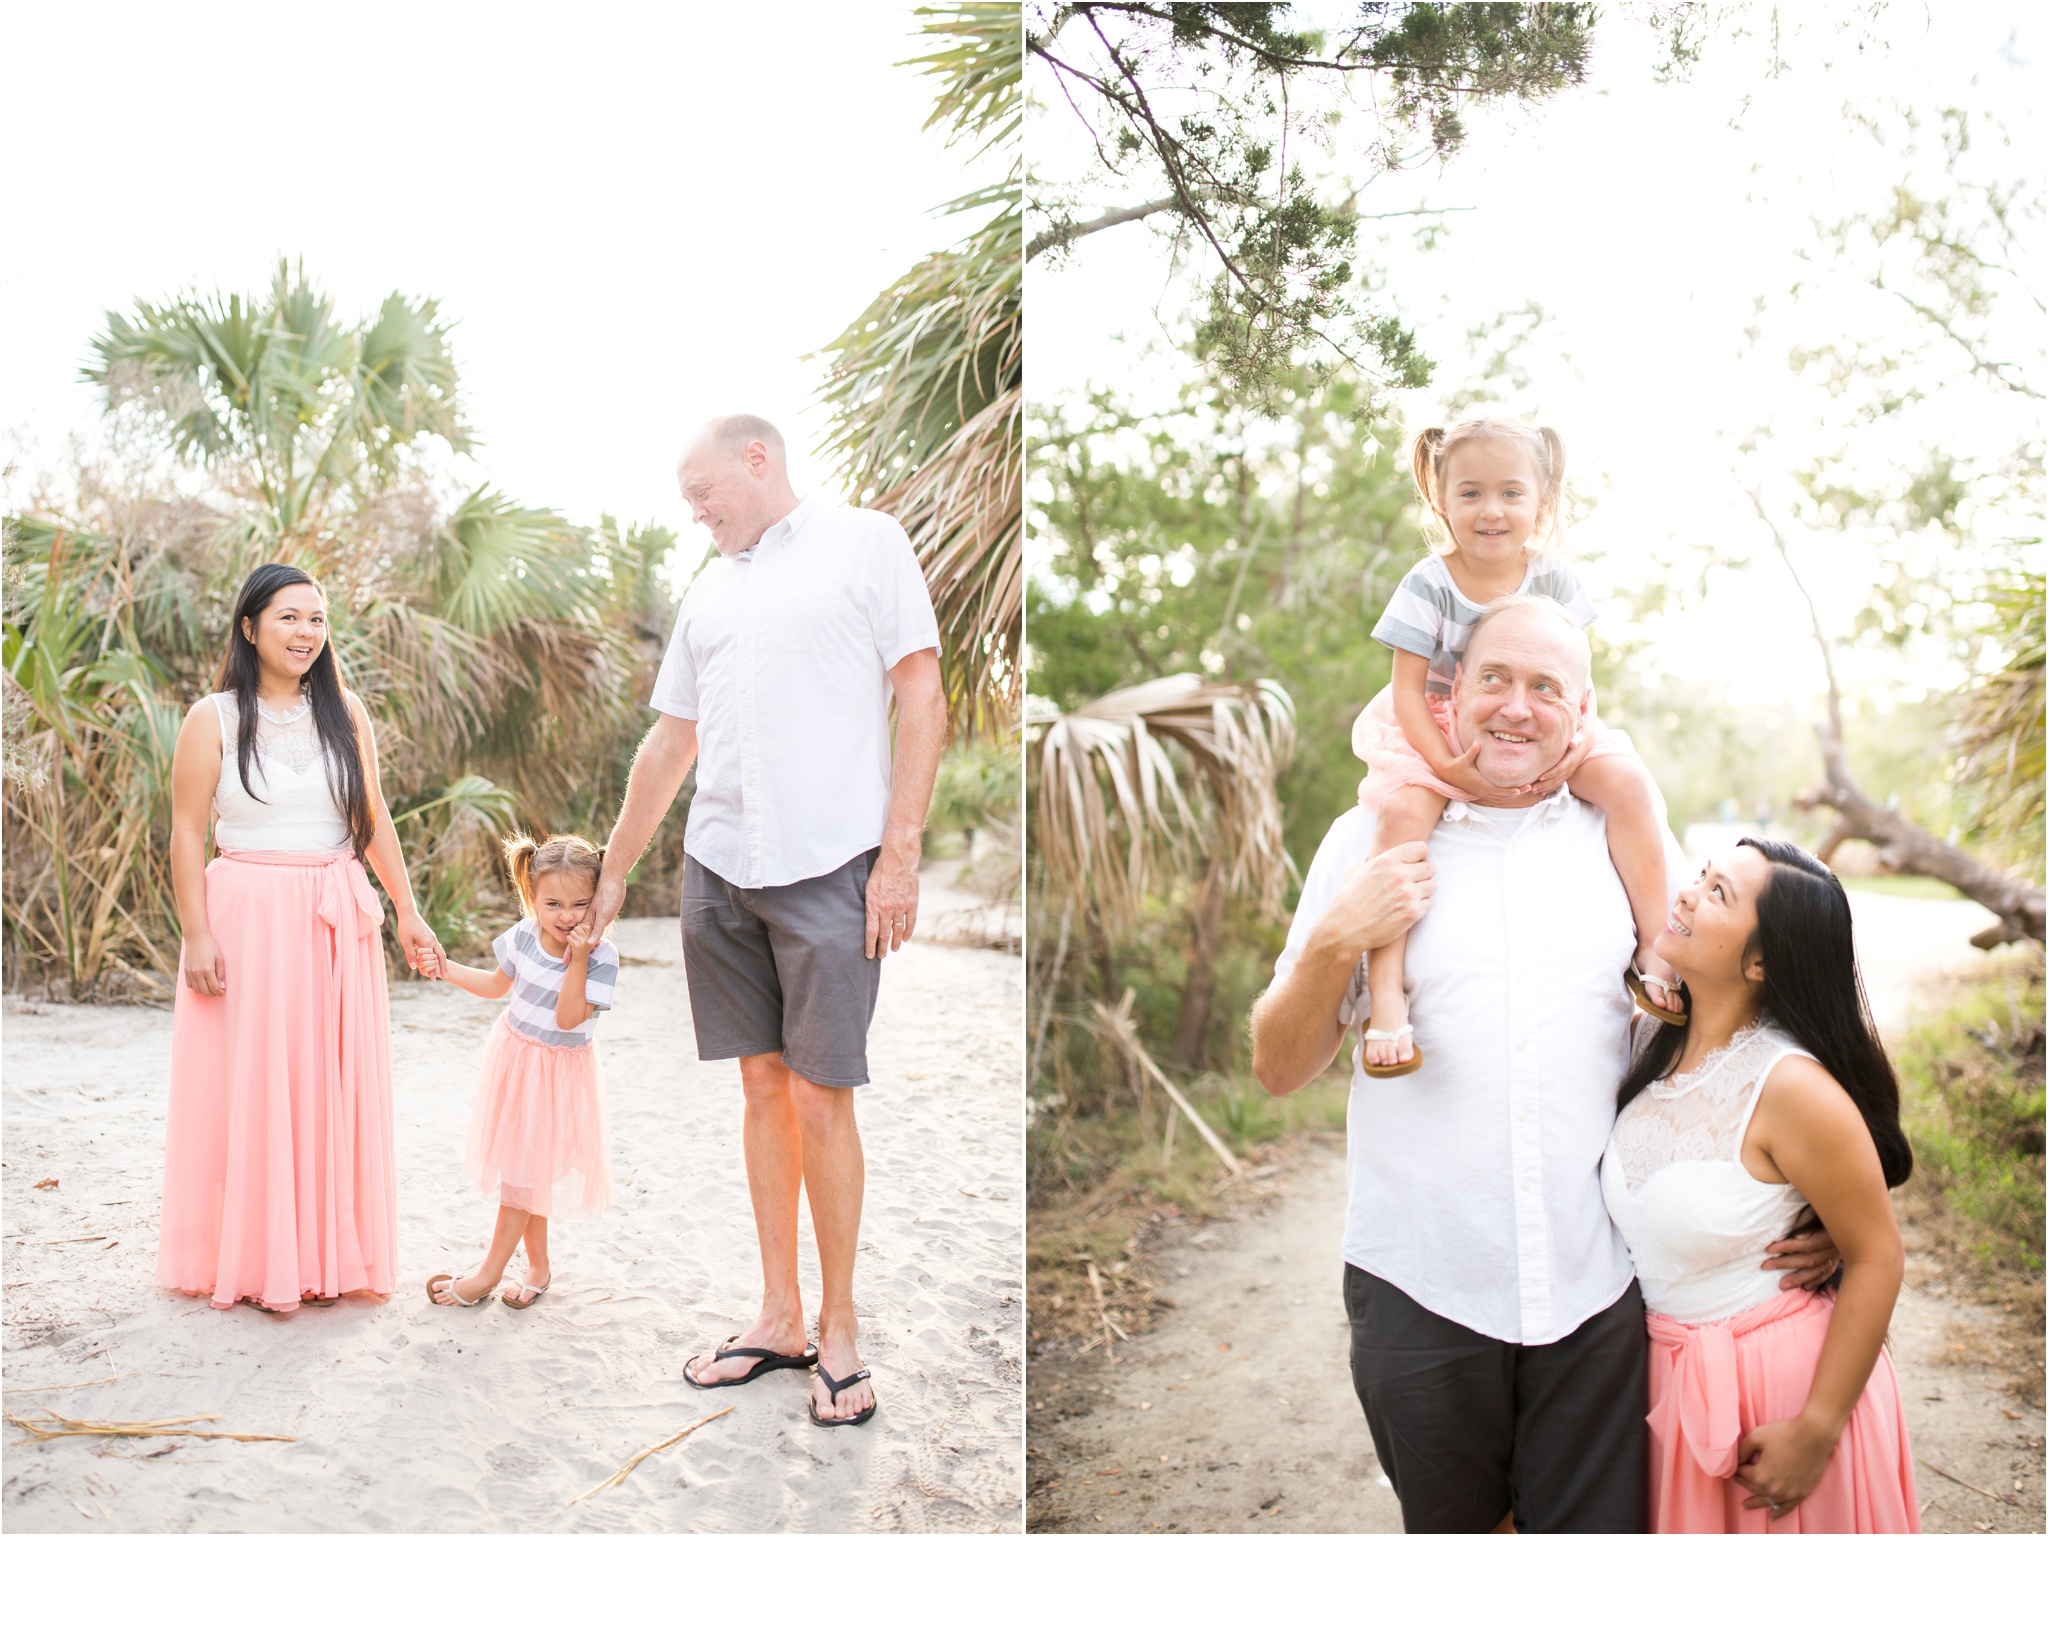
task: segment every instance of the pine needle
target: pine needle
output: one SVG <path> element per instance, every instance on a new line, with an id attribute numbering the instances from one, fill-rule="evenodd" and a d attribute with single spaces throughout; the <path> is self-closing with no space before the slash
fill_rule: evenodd
<path id="1" fill-rule="evenodd" d="M 639 1464 L 650 1456 L 676 1444 L 695 1431 L 737 1408 L 736 1404 L 692 1423 L 668 1438 L 655 1444 L 635 1455 L 610 1477 L 568 1503 L 573 1506 L 621 1483 Z"/>

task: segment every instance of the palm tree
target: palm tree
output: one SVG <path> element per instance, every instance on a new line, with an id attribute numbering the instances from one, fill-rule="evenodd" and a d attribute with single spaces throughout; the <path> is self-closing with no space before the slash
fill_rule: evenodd
<path id="1" fill-rule="evenodd" d="M 209 473 L 215 492 L 199 500 L 142 480 L 84 475 L 77 493 L 7 520 L 4 662 L 8 749 L 4 897 L 9 955 L 85 996 L 118 971 L 159 990 L 176 967 L 175 917 L 160 842 L 168 824 L 170 750 L 186 706 L 210 688 L 232 596 L 250 567 L 263 560 L 294 560 L 321 576 L 331 598 L 337 660 L 378 721 L 385 783 L 426 916 L 451 942 L 469 941 L 495 878 L 491 838 L 514 821 L 555 828 L 598 826 L 622 781 L 668 611 L 654 568 L 675 542 L 665 530 L 577 529 L 555 514 L 480 488 L 443 513 L 426 485 L 428 440 L 465 447 L 455 374 L 432 301 L 387 300 L 375 320 L 349 328 L 302 275 L 281 268 L 268 298 L 190 296 L 111 317 L 88 375 L 105 389 L 109 413 L 140 413 L 173 455 Z"/>
<path id="2" fill-rule="evenodd" d="M 998 731 L 1015 718 L 1022 687 L 1022 379 L 1021 16 L 1014 4 L 974 3 L 919 11 L 939 48 L 915 61 L 941 83 L 926 129 L 941 127 L 976 156 L 1005 149 L 1012 158 L 1005 180 L 950 202 L 947 215 L 989 214 L 960 245 L 925 258 L 888 288 L 827 348 L 830 372 L 821 396 L 834 412 L 826 449 L 861 502 L 897 515 L 918 549 L 938 614 L 953 723 L 970 731 Z"/>
<path id="3" fill-rule="evenodd" d="M 82 373 L 105 391 L 109 411 L 133 402 L 160 425 L 174 458 L 253 480 L 273 544 L 316 537 L 330 508 L 341 502 L 362 503 L 394 486 L 423 438 L 432 436 L 459 453 L 470 448 L 470 435 L 457 406 L 455 368 L 435 302 L 390 295 L 374 320 L 349 327 L 337 319 L 330 299 L 287 262 L 279 261 L 267 296 L 187 294 L 164 304 L 138 303 L 132 316 L 109 312 L 107 331 L 91 343 L 97 362 Z"/>

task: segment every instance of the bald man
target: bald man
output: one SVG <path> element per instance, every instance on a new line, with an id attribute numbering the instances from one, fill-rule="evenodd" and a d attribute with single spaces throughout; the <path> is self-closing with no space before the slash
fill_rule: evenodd
<path id="1" fill-rule="evenodd" d="M 781 434 L 761 417 L 735 414 L 709 423 L 690 440 L 677 469 L 682 495 L 720 553 L 688 586 L 650 702 L 658 717 L 636 756 L 591 913 L 600 930 L 619 912 L 627 878 L 695 762 L 698 776 L 685 833 L 682 944 L 700 1060 L 738 1059 L 744 1101 L 743 1146 L 762 1267 L 763 1299 L 752 1326 L 682 1365 L 683 1378 L 697 1389 L 733 1388 L 774 1370 L 815 1368 L 808 1416 L 824 1428 L 864 1424 L 875 1412 L 876 1396 L 859 1354 L 852 1288 L 865 1177 L 854 1091 L 868 1081 L 866 1046 L 883 960 L 915 932 L 921 837 L 946 729 L 936 621 L 923 575 L 902 526 L 886 515 L 795 496 Z M 798 1276 L 798 1192 L 808 1195 L 821 1275 L 816 1347 L 809 1346 Z M 893 696 L 899 720 L 892 757 L 887 720 Z"/>

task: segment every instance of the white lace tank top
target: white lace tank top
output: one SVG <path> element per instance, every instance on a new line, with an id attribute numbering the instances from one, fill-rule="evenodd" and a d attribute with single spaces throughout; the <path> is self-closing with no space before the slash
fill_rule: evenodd
<path id="1" fill-rule="evenodd" d="M 237 763 L 238 713 L 233 693 L 211 695 L 221 729 L 222 763 L 214 797 L 215 841 L 222 850 L 279 851 L 330 853 L 350 847 L 350 834 L 329 782 L 327 763 L 308 700 L 296 714 L 275 712 L 260 704 L 250 776 L 263 800 L 257 800 L 242 784 Z"/>
<path id="2" fill-rule="evenodd" d="M 1787 1056 L 1809 1054 L 1769 1022 L 1760 1021 L 1739 1032 L 1695 1070 L 1651 1084 L 1620 1113 L 1602 1160 L 1601 1181 L 1605 1204 L 1634 1261 L 1645 1303 L 1652 1310 L 1689 1325 L 1721 1321 L 1778 1295 L 1781 1272 L 1763 1269 L 1766 1246 L 1786 1234 L 1808 1203 L 1793 1185 L 1760 1182 L 1740 1162 L 1743 1139 L 1769 1072 Z"/>

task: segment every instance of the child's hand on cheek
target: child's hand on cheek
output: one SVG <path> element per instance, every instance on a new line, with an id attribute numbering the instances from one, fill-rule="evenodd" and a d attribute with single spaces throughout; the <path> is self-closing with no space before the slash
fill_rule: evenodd
<path id="1" fill-rule="evenodd" d="M 590 929 L 587 923 L 580 922 L 565 933 L 566 957 L 569 962 L 576 963 L 587 959 L 592 944 Z"/>

